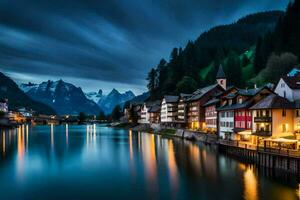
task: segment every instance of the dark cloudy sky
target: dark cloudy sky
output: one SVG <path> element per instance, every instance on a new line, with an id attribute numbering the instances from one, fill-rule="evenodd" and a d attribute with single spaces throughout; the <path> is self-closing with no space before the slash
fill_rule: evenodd
<path id="1" fill-rule="evenodd" d="M 288 0 L 97 0 L 0 0 L 0 69 L 18 82 L 25 82 L 29 81 L 38 82 L 50 79 L 56 80 L 61 78 L 82 87 L 86 91 L 102 89 L 106 92 L 114 87 L 121 91 L 132 89 L 136 94 L 146 90 L 146 83 L 145 78 L 149 69 L 157 64 L 161 57 L 168 58 L 170 51 L 174 46 L 182 46 L 190 39 L 194 39 L 202 32 L 213 26 L 226 23 L 230 23 L 247 14 L 260 11 L 279 9 L 284 10 L 287 5 Z"/>

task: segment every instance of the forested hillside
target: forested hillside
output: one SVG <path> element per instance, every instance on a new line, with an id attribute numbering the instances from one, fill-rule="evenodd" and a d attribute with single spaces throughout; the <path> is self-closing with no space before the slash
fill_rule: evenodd
<path id="1" fill-rule="evenodd" d="M 249 15 L 232 24 L 228 25 L 218 26 L 208 31 L 203 33 L 194 41 L 189 41 L 184 48 L 174 48 L 171 53 L 169 61 L 162 59 L 157 66 L 150 70 L 147 78 L 149 91 L 153 99 L 161 97 L 164 94 L 177 94 L 181 92 L 188 93 L 192 92 L 199 87 L 205 86 L 214 82 L 217 69 L 220 64 L 223 64 L 225 72 L 228 76 L 229 84 L 233 84 L 246 85 L 246 81 L 255 77 L 258 73 L 254 68 L 255 52 L 256 44 L 259 38 L 263 38 L 267 33 L 272 32 L 276 26 L 278 19 L 283 16 L 284 12 L 278 11 L 270 11 Z"/>

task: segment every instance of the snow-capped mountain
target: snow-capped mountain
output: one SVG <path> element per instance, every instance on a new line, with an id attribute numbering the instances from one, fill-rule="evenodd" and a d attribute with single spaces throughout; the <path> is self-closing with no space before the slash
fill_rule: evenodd
<path id="1" fill-rule="evenodd" d="M 123 107 L 126 101 L 128 101 L 134 98 L 135 96 L 133 92 L 131 91 L 127 91 L 124 93 L 120 93 L 118 90 L 114 89 L 107 95 L 103 95 L 101 90 L 100 89 L 98 93 L 94 92 L 88 93 L 86 94 L 87 98 L 88 98 L 98 104 L 101 110 L 106 114 L 110 114 L 116 105 L 120 105 L 123 109 Z"/>
<path id="2" fill-rule="evenodd" d="M 85 95 L 88 99 L 93 101 L 98 104 L 98 103 L 101 99 L 101 98 L 105 97 L 103 95 L 103 93 L 101 89 L 97 92 L 91 92 L 85 93 Z"/>
<path id="3" fill-rule="evenodd" d="M 23 84 L 19 87 L 28 95 L 33 99 L 37 101 L 43 102 L 51 107 L 55 110 L 57 114 L 77 114 L 80 112 L 84 112 L 88 114 L 98 114 L 100 110 L 97 104 L 91 100 L 87 99 L 81 88 L 65 82 L 61 80 L 57 81 L 52 81 L 48 80 L 50 81 L 40 83 L 36 85 L 32 84 Z"/>
<path id="4" fill-rule="evenodd" d="M 30 89 L 38 87 L 38 84 L 33 84 L 35 83 L 27 82 L 29 83 L 24 83 L 20 84 L 19 88 L 25 92 L 25 93 L 29 91 Z"/>

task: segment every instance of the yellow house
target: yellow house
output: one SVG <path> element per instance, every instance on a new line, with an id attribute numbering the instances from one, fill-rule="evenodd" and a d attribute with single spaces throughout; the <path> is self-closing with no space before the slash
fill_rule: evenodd
<path id="1" fill-rule="evenodd" d="M 297 143 L 295 135 L 295 109 L 294 104 L 285 98 L 282 97 L 275 94 L 270 94 L 250 108 L 252 111 L 252 135 L 255 136 L 255 144 L 262 145 L 266 145 L 264 141 L 268 141 L 268 144 L 272 146 L 274 142 L 278 144 L 283 142 L 293 144 Z M 280 138 L 282 140 L 277 140 Z"/>

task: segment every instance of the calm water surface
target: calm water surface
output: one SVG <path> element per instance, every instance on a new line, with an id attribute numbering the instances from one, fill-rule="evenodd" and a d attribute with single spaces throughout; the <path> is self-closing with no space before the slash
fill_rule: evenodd
<path id="1" fill-rule="evenodd" d="M 245 199 L 249 200 L 268 199 L 279 199 L 290 200 L 299 198 L 299 183 L 296 177 L 282 173 L 277 173 L 266 170 L 259 170 L 252 166 L 241 163 L 233 159 L 217 153 L 216 147 L 204 145 L 178 139 L 163 138 L 157 135 L 120 130 L 98 126 L 80 126 L 62 125 L 60 126 L 27 126 L 11 131 L 1 131 L 0 140 L 0 199 L 114 199 Z"/>

